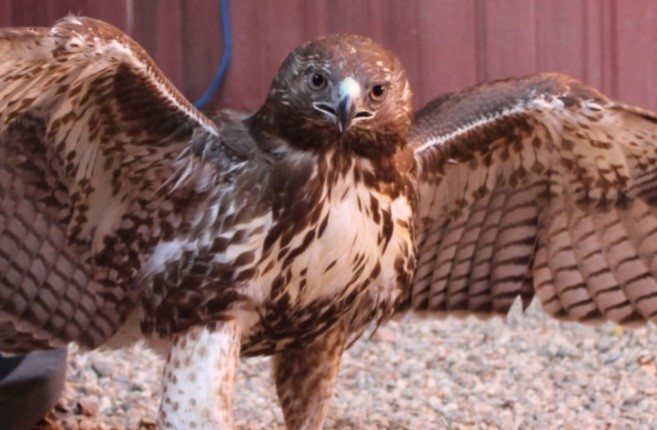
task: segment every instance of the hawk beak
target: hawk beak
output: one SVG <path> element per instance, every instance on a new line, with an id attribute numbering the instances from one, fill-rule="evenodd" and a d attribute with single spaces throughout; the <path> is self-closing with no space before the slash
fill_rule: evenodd
<path id="1" fill-rule="evenodd" d="M 361 88 L 358 82 L 352 78 L 348 77 L 341 81 L 338 87 L 338 103 L 336 111 L 337 114 L 336 123 L 339 132 L 344 134 L 350 127 L 357 113 L 357 108 L 356 104 L 361 95 Z"/>
<path id="2" fill-rule="evenodd" d="M 337 92 L 334 96 L 337 100 L 332 104 L 321 102 L 314 102 L 312 106 L 332 120 L 341 134 L 345 134 L 355 122 L 361 119 L 371 118 L 375 115 L 367 110 L 359 110 L 361 98 L 361 86 L 355 79 L 348 77 L 339 83 Z"/>

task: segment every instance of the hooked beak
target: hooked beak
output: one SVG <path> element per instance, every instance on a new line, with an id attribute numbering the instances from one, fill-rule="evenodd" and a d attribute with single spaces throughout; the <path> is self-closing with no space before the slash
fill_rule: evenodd
<path id="1" fill-rule="evenodd" d="M 350 128 L 352 122 L 356 115 L 356 107 L 354 99 L 350 94 L 346 94 L 341 97 L 338 103 L 336 123 L 337 123 L 338 131 L 343 134 Z"/>
<path id="2" fill-rule="evenodd" d="M 361 96 L 361 88 L 359 83 L 351 77 L 347 77 L 338 84 L 337 99 L 333 104 L 318 102 L 312 104 L 315 108 L 323 113 L 333 121 L 341 134 L 346 133 L 353 124 L 359 119 L 373 117 L 372 113 L 368 111 L 359 111 L 358 109 Z"/>

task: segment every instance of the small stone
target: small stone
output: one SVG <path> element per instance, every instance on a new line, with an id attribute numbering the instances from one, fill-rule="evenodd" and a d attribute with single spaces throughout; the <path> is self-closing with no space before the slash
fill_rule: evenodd
<path id="1" fill-rule="evenodd" d="M 108 362 L 98 357 L 94 357 L 91 361 L 91 367 L 99 377 L 107 377 L 113 374 L 113 369 L 112 365 Z"/>
<path id="2" fill-rule="evenodd" d="M 98 403 L 95 399 L 87 397 L 79 400 L 78 403 L 79 413 L 90 418 L 98 413 L 99 407 Z"/>
<path id="3" fill-rule="evenodd" d="M 552 321 L 537 307 L 531 308 L 510 326 L 497 319 L 482 321 L 471 319 L 421 320 L 410 316 L 401 322 L 380 327 L 381 338 L 369 339 L 367 333 L 346 352 L 325 426 L 326 430 L 352 428 L 361 430 L 438 428 L 463 429 L 535 429 L 542 430 L 604 428 L 657 428 L 654 411 L 657 407 L 657 330 L 651 325 L 645 328 L 640 336 L 629 330 L 622 335 L 611 335 L 612 324 L 596 328 Z M 85 353 L 70 350 L 67 385 L 61 406 L 52 411 L 50 417 L 59 427 L 36 428 L 40 430 L 154 430 L 158 406 L 162 360 L 144 347 L 132 349 Z M 256 430 L 285 430 L 284 422 L 271 378 L 271 360 L 268 356 L 241 360 L 234 402 L 236 428 Z M 78 405 L 81 398 L 91 400 L 99 407 L 93 416 L 86 416 Z M 112 370 L 108 377 L 99 376 L 106 374 L 107 366 Z"/>
<path id="4" fill-rule="evenodd" d="M 81 430 L 99 430 L 98 428 L 99 426 L 94 424 L 94 423 L 82 420 L 82 421 L 79 422 L 79 426 L 78 429 Z"/>
<path id="5" fill-rule="evenodd" d="M 610 335 L 618 337 L 623 336 L 625 332 L 625 330 L 622 326 L 616 325 L 612 327 L 608 332 Z"/>
<path id="6" fill-rule="evenodd" d="M 376 342 L 393 342 L 396 338 L 396 333 L 388 327 L 379 327 L 375 333 L 370 337 L 370 340 Z"/>
<path id="7" fill-rule="evenodd" d="M 142 418 L 139 424 L 139 430 L 154 430 L 156 426 L 156 422 L 153 420 L 149 418 Z"/>

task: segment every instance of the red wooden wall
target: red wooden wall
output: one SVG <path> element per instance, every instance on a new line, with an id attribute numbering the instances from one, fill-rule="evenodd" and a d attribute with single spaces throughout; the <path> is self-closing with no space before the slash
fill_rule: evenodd
<path id="1" fill-rule="evenodd" d="M 230 0 L 234 55 L 226 78 L 214 105 L 245 109 L 255 109 L 264 98 L 271 78 L 286 54 L 301 42 L 318 35 L 334 32 L 357 32 L 371 36 L 395 52 L 406 66 L 419 106 L 440 93 L 491 79 L 540 71 L 558 71 L 570 74 L 595 86 L 614 98 L 657 110 L 657 0 L 412 0 L 406 1 L 358 0 Z M 191 99 L 198 97 L 211 80 L 221 55 L 221 37 L 218 0 L 0 0 L 0 25 L 50 25 L 58 18 L 70 12 L 104 19 L 125 30 L 147 49 L 174 83 Z"/>

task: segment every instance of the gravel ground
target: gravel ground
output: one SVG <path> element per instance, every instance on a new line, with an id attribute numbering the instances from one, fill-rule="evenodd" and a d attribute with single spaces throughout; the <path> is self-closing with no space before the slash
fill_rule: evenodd
<path id="1" fill-rule="evenodd" d="M 382 327 L 372 339 L 362 339 L 346 354 L 327 423 L 327 429 L 610 429 L 634 429 L 657 428 L 657 331 L 654 326 L 628 330 L 609 324 L 596 328 L 549 320 L 534 304 L 524 315 L 515 307 L 507 319 L 481 321 L 474 319 L 421 320 L 413 317 Z M 38 429 L 152 429 L 158 401 L 158 382 L 163 362 L 156 355 L 141 347 L 121 351 L 82 353 L 70 352 L 67 388 L 60 403 Z M 284 429 L 270 376 L 269 359 L 243 360 L 234 402 L 236 424 L 239 429 Z"/>

